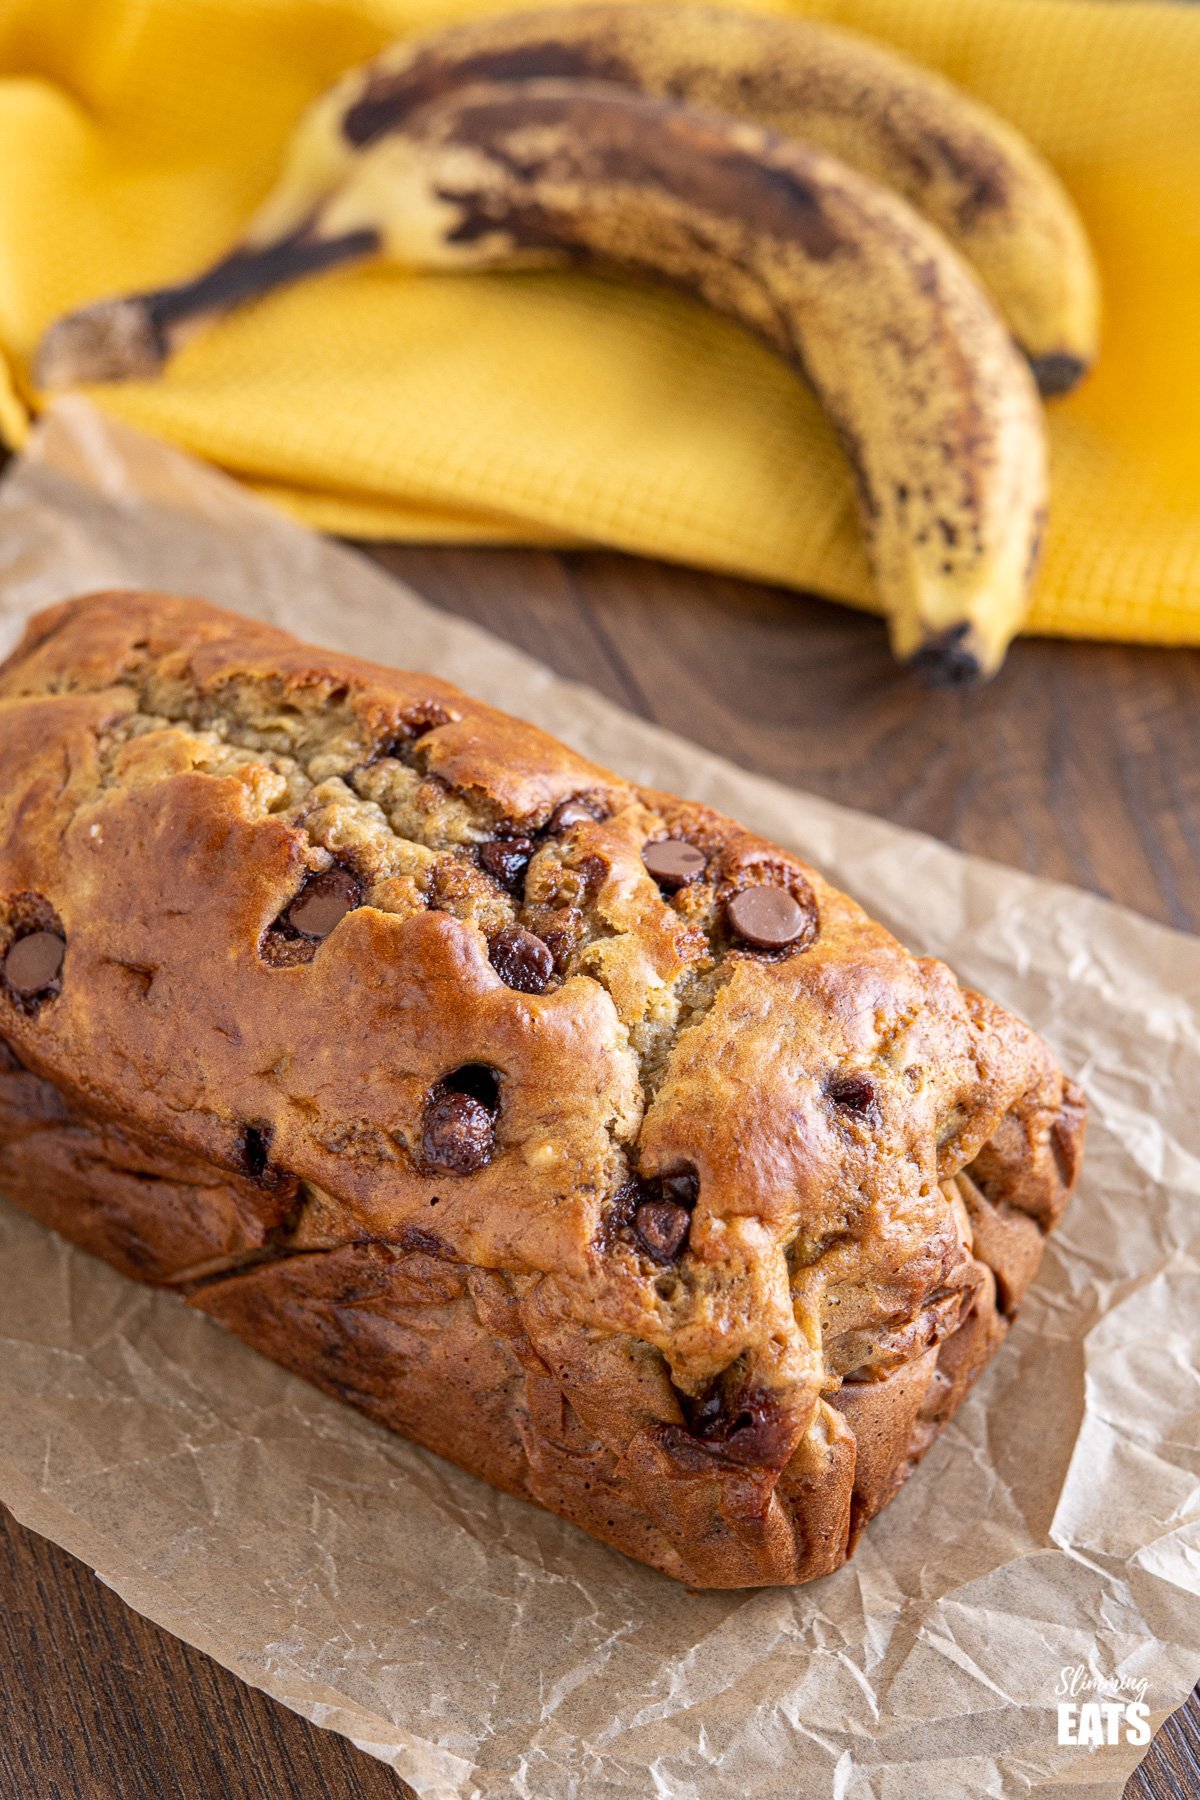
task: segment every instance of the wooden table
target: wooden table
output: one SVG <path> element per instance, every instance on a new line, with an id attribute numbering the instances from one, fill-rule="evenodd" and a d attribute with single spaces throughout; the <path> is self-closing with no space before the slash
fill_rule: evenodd
<path id="1" fill-rule="evenodd" d="M 1029 642 L 1016 648 L 999 680 L 976 694 L 927 694 L 894 670 L 878 623 L 811 599 L 608 554 L 385 548 L 372 554 L 447 610 L 473 619 L 636 712 L 758 771 L 1021 867 L 1089 887 L 1177 927 L 1200 931 L 1200 654 Z M 388 1800 L 408 1791 L 381 1765 L 306 1723 L 129 1610 L 72 1558 L 4 1518 L 0 1525 L 0 1794 L 6 1800 Z M 1200 1793 L 1200 1704 L 1196 1696 L 1164 1727 L 1126 1791 L 1131 1800 L 1195 1800 Z"/>

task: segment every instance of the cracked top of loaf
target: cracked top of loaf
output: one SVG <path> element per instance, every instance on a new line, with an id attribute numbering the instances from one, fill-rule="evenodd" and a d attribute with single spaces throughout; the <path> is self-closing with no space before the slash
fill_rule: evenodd
<path id="1" fill-rule="evenodd" d="M 979 1267 L 959 1173 L 995 1206 L 1050 1228 L 1074 1174 L 1080 1128 L 1078 1100 L 1038 1037 L 932 960 L 916 958 L 812 868 L 707 808 L 632 785 L 438 680 L 303 646 L 285 632 L 188 600 L 117 591 L 43 612 L 0 674 L 0 1034 L 82 1114 L 294 1196 L 263 1242 L 290 1252 L 356 1243 L 388 1244 L 534 1280 L 548 1345 L 565 1330 L 588 1347 L 600 1386 L 621 1353 L 620 1405 L 653 1413 L 665 1374 L 695 1443 L 718 1440 L 725 1460 L 776 1468 L 831 1429 L 828 1401 L 843 1383 L 882 1380 L 953 1333 L 977 1291 Z M 179 1264 L 166 1278 L 187 1284 L 216 1267 Z"/>

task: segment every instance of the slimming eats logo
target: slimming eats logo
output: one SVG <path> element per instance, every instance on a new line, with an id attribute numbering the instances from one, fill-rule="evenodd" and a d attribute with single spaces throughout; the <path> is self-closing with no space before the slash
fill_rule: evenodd
<path id="1" fill-rule="evenodd" d="M 1058 1700 L 1058 1744 L 1090 1748 L 1126 1742 L 1137 1747 L 1150 1743 L 1149 1708 L 1145 1700 L 1147 1684 L 1145 1679 L 1098 1677 L 1081 1664 L 1062 1668 L 1055 1690 Z"/>

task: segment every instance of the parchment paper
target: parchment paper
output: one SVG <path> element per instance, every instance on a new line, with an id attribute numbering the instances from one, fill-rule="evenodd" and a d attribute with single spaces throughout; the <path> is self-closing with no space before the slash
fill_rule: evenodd
<path id="1" fill-rule="evenodd" d="M 75 399 L 54 410 L 0 490 L 0 652 L 35 606 L 100 584 L 139 583 L 196 592 L 378 660 L 435 670 L 636 778 L 710 801 L 815 861 L 920 950 L 935 952 L 1033 1021 L 1083 1081 L 1094 1108 L 1085 1178 L 1008 1344 L 954 1423 L 842 1572 L 802 1590 L 696 1596 L 382 1431 L 259 1358 L 175 1299 L 128 1283 L 0 1202 L 0 1495 L 22 1520 L 87 1560 L 130 1604 L 294 1708 L 387 1761 L 429 1800 L 659 1795 L 664 1800 L 941 1800 L 1069 1789 L 1076 1800 L 1118 1794 L 1141 1749 L 1059 1746 L 1055 1716 L 1066 1669 L 1131 1698 L 1142 1681 L 1156 1727 L 1200 1674 L 1200 1308 L 1195 1225 L 1200 1184 L 1200 943 L 1067 887 L 1034 880 L 752 776 L 634 719 L 472 627 L 439 614 L 357 556 L 302 531 L 209 469 L 117 426 Z"/>

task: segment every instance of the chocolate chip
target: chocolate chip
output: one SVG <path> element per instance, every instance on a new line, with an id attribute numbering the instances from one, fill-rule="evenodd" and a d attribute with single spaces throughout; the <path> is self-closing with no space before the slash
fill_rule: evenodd
<path id="1" fill-rule="evenodd" d="M 727 1422 L 724 1411 L 721 1386 L 719 1382 L 715 1382 L 697 1398 L 689 1398 L 685 1408 L 693 1435 L 706 1440 L 715 1437 Z"/>
<path id="2" fill-rule="evenodd" d="M 362 885 L 348 869 L 334 867 L 319 873 L 309 875 L 299 893 L 283 914 L 283 923 L 300 936 L 318 942 L 328 936 L 347 913 L 361 904 Z"/>
<path id="3" fill-rule="evenodd" d="M 665 1176 L 629 1177 L 613 1194 L 608 1204 L 599 1242 L 608 1251 L 621 1242 L 628 1243 L 631 1233 L 637 1246 L 656 1261 L 666 1263 L 676 1262 L 686 1246 L 690 1228 L 690 1215 L 699 1194 L 699 1180 L 694 1170 L 685 1167 Z"/>
<path id="4" fill-rule="evenodd" d="M 863 1115 L 876 1109 L 876 1093 L 874 1085 L 868 1077 L 858 1072 L 832 1077 L 826 1087 L 827 1096 L 839 1107 L 853 1114 Z"/>
<path id="5" fill-rule="evenodd" d="M 494 969 L 508 987 L 525 993 L 538 994 L 544 992 L 553 972 L 553 957 L 547 944 L 532 932 L 520 926 L 508 926 L 494 936 L 489 945 L 489 957 Z"/>
<path id="6" fill-rule="evenodd" d="M 552 813 L 547 823 L 546 830 L 550 835 L 558 835 L 579 824 L 596 822 L 597 815 L 587 803 L 574 799 L 569 799 L 560 803 Z"/>
<path id="7" fill-rule="evenodd" d="M 422 1146 L 422 1159 L 427 1168 L 455 1174 L 469 1174 L 481 1169 L 491 1160 L 494 1138 L 494 1119 L 490 1111 L 469 1095 L 444 1090 L 432 1096 L 425 1112 Z"/>
<path id="8" fill-rule="evenodd" d="M 638 1182 L 636 1192 L 637 1201 L 632 1222 L 637 1236 L 648 1253 L 657 1261 L 672 1262 L 678 1258 L 686 1244 L 690 1228 L 690 1214 L 696 1203 L 699 1192 L 699 1180 L 694 1170 L 685 1168 L 657 1177 L 644 1178 Z"/>
<path id="9" fill-rule="evenodd" d="M 707 859 L 703 852 L 690 842 L 675 838 L 645 844 L 642 854 L 643 861 L 647 869 L 662 888 L 669 892 L 673 892 L 699 876 L 707 866 Z"/>
<path id="10" fill-rule="evenodd" d="M 614 1192 L 609 1201 L 602 1227 L 602 1238 L 609 1242 L 615 1234 L 628 1231 L 632 1226 L 634 1215 L 641 1197 L 636 1179 L 629 1177 Z"/>
<path id="11" fill-rule="evenodd" d="M 455 1174 L 472 1174 L 486 1165 L 493 1155 L 495 1124 L 499 1101 L 499 1081 L 496 1071 L 483 1064 L 470 1064 L 455 1071 L 435 1086 L 428 1097 L 423 1124 L 422 1159 L 425 1167 Z"/>
<path id="12" fill-rule="evenodd" d="M 247 1172 L 252 1179 L 257 1180 L 261 1178 L 266 1169 L 269 1158 L 270 1133 L 259 1127 L 247 1127 L 243 1133 L 242 1148 L 242 1156 Z"/>
<path id="13" fill-rule="evenodd" d="M 782 887 L 760 885 L 747 888 L 735 895 L 724 910 L 727 923 L 736 936 L 754 947 L 771 950 L 783 948 L 793 943 L 804 934 L 809 924 L 809 915 L 792 894 Z"/>
<path id="14" fill-rule="evenodd" d="M 707 1445 L 723 1459 L 749 1466 L 782 1467 L 794 1450 L 794 1422 L 773 1394 L 761 1388 L 740 1389 L 730 1384 L 729 1371 L 698 1399 L 685 1399 L 684 1406 L 693 1438 L 699 1445 Z"/>
<path id="15" fill-rule="evenodd" d="M 238 1148 L 240 1161 L 245 1174 L 258 1186 L 269 1192 L 289 1191 L 296 1186 L 295 1178 L 271 1160 L 272 1131 L 270 1127 L 246 1126 L 243 1130 Z"/>
<path id="16" fill-rule="evenodd" d="M 523 889 L 526 870 L 536 847 L 528 837 L 518 836 L 499 839 L 483 844 L 478 853 L 481 866 L 514 896 L 518 896 Z"/>
<path id="17" fill-rule="evenodd" d="M 10 947 L 4 959 L 3 970 L 5 982 L 14 993 L 24 999 L 31 999 L 48 991 L 59 979 L 64 961 L 66 945 L 64 939 L 56 933 L 48 930 L 36 930 L 18 938 Z"/>
<path id="18" fill-rule="evenodd" d="M 690 1215 L 684 1207 L 666 1200 L 644 1202 L 637 1207 L 634 1219 L 634 1226 L 641 1243 L 651 1257 L 660 1262 L 673 1262 L 681 1253 L 686 1242 L 690 1227 Z"/>

